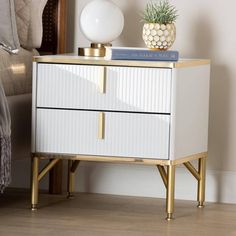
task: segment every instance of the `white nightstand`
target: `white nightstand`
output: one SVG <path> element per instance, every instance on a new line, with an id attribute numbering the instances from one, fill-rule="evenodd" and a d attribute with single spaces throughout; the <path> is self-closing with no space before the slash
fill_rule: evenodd
<path id="1" fill-rule="evenodd" d="M 33 170 L 32 191 L 32 209 L 37 208 L 38 198 L 38 183 L 45 174 L 61 159 L 69 160 L 68 193 L 73 192 L 74 174 L 80 160 L 145 164 L 157 166 L 167 190 L 166 205 L 167 219 L 172 219 L 174 204 L 175 166 L 183 163 L 198 181 L 198 197 L 199 207 L 203 206 L 205 195 L 205 179 L 208 133 L 209 86 L 210 70 L 209 60 L 182 60 L 176 63 L 169 62 L 113 61 L 80 57 L 71 55 L 50 56 L 35 57 L 33 73 L 33 101 L 32 134 Z M 39 174 L 38 168 L 39 160 L 47 158 L 52 160 Z M 199 159 L 198 171 L 189 161 Z"/>

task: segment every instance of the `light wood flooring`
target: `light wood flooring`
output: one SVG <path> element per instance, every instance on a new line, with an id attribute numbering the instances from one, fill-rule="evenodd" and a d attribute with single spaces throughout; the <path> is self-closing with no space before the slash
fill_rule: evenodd
<path id="1" fill-rule="evenodd" d="M 236 235 L 236 205 L 207 203 L 205 209 L 200 209 L 196 208 L 196 202 L 186 201 L 176 201 L 175 216 L 175 220 L 169 222 L 165 220 L 165 199 L 143 198 L 129 197 L 94 194 L 76 194 L 75 198 L 67 200 L 65 195 L 58 196 L 43 194 L 40 195 L 40 209 L 35 212 L 31 212 L 30 207 L 30 194 L 24 191 L 8 190 L 6 193 L 0 196 L 0 235 L 6 236 L 11 235 L 29 235 L 70 236 L 70 235 L 87 236 L 155 236 L 159 235 L 168 236 L 172 235 L 177 236 L 232 236 Z"/>

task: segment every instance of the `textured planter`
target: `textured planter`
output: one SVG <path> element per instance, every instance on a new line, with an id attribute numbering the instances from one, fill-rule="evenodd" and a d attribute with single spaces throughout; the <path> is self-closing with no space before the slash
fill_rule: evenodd
<path id="1" fill-rule="evenodd" d="M 174 24 L 167 24 L 149 23 L 145 23 L 143 27 L 143 39 L 147 47 L 151 49 L 164 50 L 166 50 L 170 48 L 173 44 L 175 40 L 176 36 L 176 29 Z"/>

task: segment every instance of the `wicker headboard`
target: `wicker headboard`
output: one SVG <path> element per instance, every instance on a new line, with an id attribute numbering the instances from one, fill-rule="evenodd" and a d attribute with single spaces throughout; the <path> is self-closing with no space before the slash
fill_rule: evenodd
<path id="1" fill-rule="evenodd" d="M 65 43 L 66 25 L 67 0 L 48 0 L 48 2 L 45 8 L 43 15 L 43 36 L 42 45 L 39 51 L 42 54 L 51 54 L 64 53 L 65 51 L 65 47 L 66 41 Z"/>

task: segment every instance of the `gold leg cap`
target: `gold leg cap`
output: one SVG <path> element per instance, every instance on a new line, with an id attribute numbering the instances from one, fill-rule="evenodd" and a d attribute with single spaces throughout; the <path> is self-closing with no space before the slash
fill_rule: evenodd
<path id="1" fill-rule="evenodd" d="M 32 212 L 33 211 L 37 211 L 37 204 L 32 204 L 31 207 Z"/>
<path id="2" fill-rule="evenodd" d="M 200 208 L 204 208 L 204 202 L 198 202 L 198 206 L 196 207 Z"/>
<path id="3" fill-rule="evenodd" d="M 75 197 L 72 193 L 68 192 L 67 197 L 67 199 L 73 199 Z"/>
<path id="4" fill-rule="evenodd" d="M 166 220 L 169 221 L 173 220 L 174 218 L 173 217 L 173 213 L 167 213 L 167 215 Z"/>

